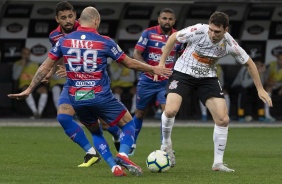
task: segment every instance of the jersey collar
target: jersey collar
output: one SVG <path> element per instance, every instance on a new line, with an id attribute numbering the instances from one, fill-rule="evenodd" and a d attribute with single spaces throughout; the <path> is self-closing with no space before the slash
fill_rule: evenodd
<path id="1" fill-rule="evenodd" d="M 157 27 L 156 25 L 157 29 L 157 33 L 159 34 L 163 34 L 162 31 L 161 27 L 160 26 L 159 24 Z M 176 31 L 176 30 L 172 28 L 172 30 L 170 34 L 170 35 Z"/>
<path id="2" fill-rule="evenodd" d="M 95 28 L 83 27 L 79 26 L 77 29 L 78 31 L 82 31 L 91 32 L 97 34 L 99 34 Z"/>

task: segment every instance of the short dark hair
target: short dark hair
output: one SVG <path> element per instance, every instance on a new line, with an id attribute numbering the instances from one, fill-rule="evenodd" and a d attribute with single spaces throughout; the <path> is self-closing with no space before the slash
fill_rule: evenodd
<path id="1" fill-rule="evenodd" d="M 215 12 L 210 16 L 209 23 L 210 25 L 210 23 L 215 25 L 219 27 L 222 25 L 224 29 L 229 26 L 229 19 L 228 15 L 223 12 L 215 11 L 217 12 Z"/>
<path id="2" fill-rule="evenodd" d="M 159 16 L 160 15 L 165 12 L 166 12 L 170 13 L 175 14 L 173 10 L 170 8 L 164 8 L 159 12 Z"/>
<path id="3" fill-rule="evenodd" d="M 58 12 L 61 11 L 70 10 L 74 11 L 74 9 L 73 5 L 66 1 L 61 1 L 63 2 L 59 2 L 56 6 L 56 10 L 55 8 L 56 15 L 58 15 Z"/>

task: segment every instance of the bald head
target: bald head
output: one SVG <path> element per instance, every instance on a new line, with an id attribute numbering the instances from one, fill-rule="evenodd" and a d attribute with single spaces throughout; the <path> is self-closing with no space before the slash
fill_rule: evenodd
<path id="1" fill-rule="evenodd" d="M 98 29 L 98 27 L 100 23 L 100 15 L 96 8 L 92 7 L 86 7 L 82 12 L 80 18 L 79 17 L 79 21 L 81 25 L 82 26 L 89 27 L 93 27 L 94 25 L 94 28 Z"/>
<path id="2" fill-rule="evenodd" d="M 97 12 L 96 8 L 90 6 L 85 8 L 84 9 L 81 13 L 80 18 L 81 23 L 87 22 L 91 22 L 94 19 L 100 19 L 100 15 L 98 11 Z"/>

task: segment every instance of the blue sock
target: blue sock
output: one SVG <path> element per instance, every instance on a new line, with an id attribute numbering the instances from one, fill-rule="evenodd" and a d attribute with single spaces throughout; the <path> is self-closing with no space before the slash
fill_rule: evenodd
<path id="1" fill-rule="evenodd" d="M 100 154 L 110 167 L 111 168 L 116 165 L 116 162 L 115 162 L 111 152 L 109 148 L 108 144 L 105 138 L 104 138 L 102 130 L 101 129 L 94 133 L 92 133 L 92 137 L 95 148 L 97 149 Z"/>
<path id="2" fill-rule="evenodd" d="M 74 121 L 72 116 L 65 114 L 59 114 L 57 117 L 57 119 L 63 128 L 66 134 L 76 143 L 86 152 L 93 146 L 89 143 L 89 142 L 82 128 Z"/>
<path id="3" fill-rule="evenodd" d="M 138 138 L 140 132 L 142 128 L 143 120 L 144 119 L 140 119 L 136 118 L 136 117 L 134 114 L 133 120 L 135 124 L 135 132 L 134 141 L 135 145 Z"/>
<path id="4" fill-rule="evenodd" d="M 106 130 L 115 138 L 113 139 L 118 140 L 121 133 L 121 131 L 119 127 L 115 125 L 115 126 L 110 127 Z"/>
<path id="5" fill-rule="evenodd" d="M 134 142 L 133 140 L 134 134 L 134 126 L 135 128 L 133 120 L 130 121 L 120 129 L 122 129 L 122 135 L 120 139 L 120 148 L 119 152 L 121 153 L 122 152 L 128 155 L 129 151 L 131 147 Z"/>

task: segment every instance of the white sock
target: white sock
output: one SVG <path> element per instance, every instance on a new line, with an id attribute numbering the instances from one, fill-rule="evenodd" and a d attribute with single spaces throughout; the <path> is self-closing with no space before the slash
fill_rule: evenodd
<path id="1" fill-rule="evenodd" d="M 117 98 L 120 102 L 121 98 L 120 94 L 116 93 L 114 93 L 114 95 L 116 98 L 116 100 Z"/>
<path id="2" fill-rule="evenodd" d="M 229 94 L 224 94 L 224 98 L 225 98 L 228 111 L 229 114 L 230 106 L 230 99 Z"/>
<path id="3" fill-rule="evenodd" d="M 92 154 L 96 154 L 97 153 L 95 149 L 92 147 L 87 151 L 87 153 Z"/>
<path id="4" fill-rule="evenodd" d="M 135 93 L 132 99 L 132 103 L 130 112 L 133 114 L 134 112 L 135 114 L 136 106 L 136 95 Z"/>
<path id="5" fill-rule="evenodd" d="M 38 113 L 37 112 L 37 110 L 34 98 L 33 97 L 31 93 L 27 99 L 26 97 L 26 102 L 29 107 L 33 113 L 34 114 Z"/>
<path id="6" fill-rule="evenodd" d="M 227 143 L 228 127 L 222 127 L 215 125 L 214 128 L 213 138 L 214 144 L 214 163 L 223 163 L 223 159 L 225 148 Z"/>
<path id="7" fill-rule="evenodd" d="M 60 96 L 61 90 L 60 86 L 54 86 L 52 89 L 53 102 L 56 108 L 57 110 L 58 108 L 58 101 Z"/>
<path id="8" fill-rule="evenodd" d="M 167 118 L 165 115 L 165 112 L 163 112 L 162 115 L 161 120 L 162 118 L 162 144 L 166 146 L 170 145 L 172 143 L 171 138 L 171 134 L 175 119 L 175 117 L 171 118 Z"/>
<path id="9" fill-rule="evenodd" d="M 206 105 L 205 107 L 201 101 L 199 102 L 202 116 L 207 116 L 207 110 Z"/>
<path id="10" fill-rule="evenodd" d="M 42 93 L 40 96 L 38 104 L 38 113 L 41 115 L 47 103 L 48 96 L 47 93 Z"/>

